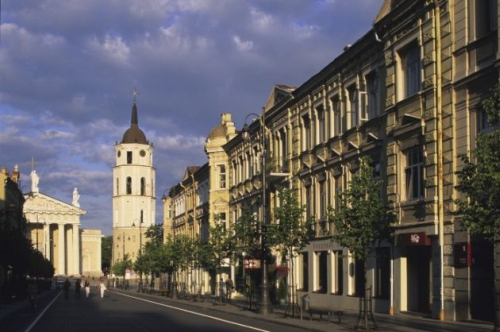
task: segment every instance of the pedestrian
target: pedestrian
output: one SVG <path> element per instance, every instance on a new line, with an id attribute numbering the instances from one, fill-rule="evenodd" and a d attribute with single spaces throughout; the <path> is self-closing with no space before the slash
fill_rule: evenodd
<path id="1" fill-rule="evenodd" d="M 220 290 L 219 289 L 220 293 L 221 302 L 225 302 L 225 284 L 223 278 L 220 278 L 219 286 Z"/>
<path id="2" fill-rule="evenodd" d="M 84 283 L 85 289 L 86 298 L 88 298 L 90 293 L 90 284 L 88 280 L 85 280 L 85 285 Z"/>
<path id="3" fill-rule="evenodd" d="M 71 284 L 68 278 L 67 278 L 64 283 L 63 286 L 64 291 L 65 299 L 69 299 L 69 293 L 71 286 Z"/>
<path id="4" fill-rule="evenodd" d="M 35 311 L 37 306 L 36 302 L 37 292 L 38 294 L 38 289 L 35 281 L 30 281 L 27 292 L 28 292 L 29 301 L 33 312 Z"/>
<path id="5" fill-rule="evenodd" d="M 231 300 L 231 296 L 233 291 L 234 291 L 234 286 L 233 282 L 229 276 L 226 281 L 226 300 L 229 301 Z"/>
<path id="6" fill-rule="evenodd" d="M 102 299 L 104 296 L 105 290 L 107 290 L 107 288 L 104 283 L 102 280 L 99 286 L 100 294 Z"/>
<path id="7" fill-rule="evenodd" d="M 77 279 L 75 282 L 75 298 L 81 298 L 81 283 L 80 279 Z"/>

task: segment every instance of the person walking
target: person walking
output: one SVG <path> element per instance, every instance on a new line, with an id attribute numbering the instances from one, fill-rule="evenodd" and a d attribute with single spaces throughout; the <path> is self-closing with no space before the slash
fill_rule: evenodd
<path id="1" fill-rule="evenodd" d="M 37 286 L 35 281 L 30 281 L 27 292 L 28 292 L 28 296 L 32 311 L 36 311 L 37 306 L 36 301 L 38 290 Z"/>
<path id="2" fill-rule="evenodd" d="M 67 278 L 64 283 L 63 286 L 65 299 L 69 299 L 69 293 L 71 286 L 71 284 L 68 278 Z"/>
<path id="3" fill-rule="evenodd" d="M 77 279 L 75 282 L 75 298 L 81 298 L 81 283 L 80 279 Z"/>
<path id="4" fill-rule="evenodd" d="M 84 283 L 85 289 L 86 298 L 89 298 L 90 290 L 90 284 L 88 280 L 85 280 L 85 285 Z"/>
<path id="5" fill-rule="evenodd" d="M 104 294 L 107 289 L 107 288 L 104 283 L 102 280 L 99 286 L 100 294 L 102 299 L 104 296 Z"/>
<path id="6" fill-rule="evenodd" d="M 224 303 L 226 299 L 225 298 L 225 283 L 223 279 L 224 278 L 220 278 L 219 287 L 221 303 Z"/>
<path id="7" fill-rule="evenodd" d="M 234 289 L 234 285 L 233 282 L 229 276 L 226 280 L 225 285 L 226 283 L 226 300 L 229 301 L 231 300 L 231 296 Z"/>

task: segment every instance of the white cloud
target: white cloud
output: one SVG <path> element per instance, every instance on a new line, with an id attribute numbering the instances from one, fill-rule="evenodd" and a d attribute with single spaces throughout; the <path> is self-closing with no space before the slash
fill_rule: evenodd
<path id="1" fill-rule="evenodd" d="M 110 62 L 117 62 L 122 64 L 126 64 L 130 53 L 130 49 L 122 38 L 118 36 L 113 36 L 106 34 L 104 38 L 100 40 L 95 36 L 88 41 L 88 46 L 90 50 L 99 56 L 101 56 Z"/>
<path id="2" fill-rule="evenodd" d="M 235 36 L 234 35 L 233 40 L 236 45 L 238 50 L 243 52 L 247 52 L 251 50 L 252 50 L 254 45 L 252 41 L 243 41 L 239 36 Z"/>

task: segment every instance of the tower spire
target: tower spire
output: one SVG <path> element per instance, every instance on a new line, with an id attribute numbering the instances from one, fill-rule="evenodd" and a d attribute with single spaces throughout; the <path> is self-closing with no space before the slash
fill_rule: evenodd
<path id="1" fill-rule="evenodd" d="M 133 97 L 134 95 L 133 104 L 131 120 L 131 124 L 134 125 L 138 125 L 138 117 L 137 110 L 136 97 L 139 93 L 137 91 L 135 87 L 134 88 L 133 92 L 132 90 Z"/>

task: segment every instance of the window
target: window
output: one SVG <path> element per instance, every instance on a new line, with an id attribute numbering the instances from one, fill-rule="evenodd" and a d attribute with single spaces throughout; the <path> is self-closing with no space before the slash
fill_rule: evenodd
<path id="1" fill-rule="evenodd" d="M 252 152 L 247 152 L 246 155 L 246 176 L 247 178 L 251 178 L 254 174 L 252 160 L 253 162 L 253 159 L 251 153 Z"/>
<path id="2" fill-rule="evenodd" d="M 335 193 L 335 198 L 334 207 L 336 211 L 339 209 L 340 209 L 341 203 L 342 184 L 342 176 L 338 176 L 336 177 L 335 178 L 335 189 L 334 187 Z"/>
<path id="3" fill-rule="evenodd" d="M 471 18 L 474 22 L 471 22 L 471 26 L 475 28 L 475 32 L 471 35 L 478 39 L 488 34 L 496 29 L 496 21 L 497 17 L 496 8 L 496 0 L 473 0 L 473 7 L 475 11 L 475 15 L 472 15 Z"/>
<path id="4" fill-rule="evenodd" d="M 146 182 L 144 177 L 142 177 L 141 180 L 141 196 L 144 196 L 146 193 Z"/>
<path id="5" fill-rule="evenodd" d="M 416 42 L 409 47 L 404 50 L 401 54 L 402 67 L 404 87 L 404 99 L 420 91 L 421 87 L 421 69 L 420 48 Z"/>
<path id="6" fill-rule="evenodd" d="M 305 194 L 306 210 L 306 214 L 307 218 L 311 218 L 312 217 L 311 204 L 312 206 L 311 187 L 309 186 L 305 188 Z"/>
<path id="7" fill-rule="evenodd" d="M 126 184 L 126 194 L 128 195 L 132 194 L 132 181 L 131 177 L 127 177 Z"/>
<path id="8" fill-rule="evenodd" d="M 326 183 L 325 179 L 324 181 L 319 182 L 319 215 L 321 220 L 323 220 L 326 218 L 327 202 Z"/>
<path id="9" fill-rule="evenodd" d="M 322 143 L 326 141 L 327 133 L 327 129 L 326 127 L 327 123 L 326 119 L 325 112 L 323 105 L 320 105 L 320 106 L 316 108 L 317 117 L 317 121 L 318 135 L 319 143 Z"/>
<path id="10" fill-rule="evenodd" d="M 220 165 L 218 166 L 219 180 L 219 189 L 225 189 L 226 187 L 226 169 L 225 165 Z"/>
<path id="11" fill-rule="evenodd" d="M 390 294 L 390 248 L 385 247 L 383 248 L 377 248 L 376 253 L 376 264 L 374 280 L 374 296 L 380 298 L 389 298 Z"/>
<path id="12" fill-rule="evenodd" d="M 132 151 L 127 151 L 127 164 L 132 164 L 133 161 L 132 156 Z"/>
<path id="13" fill-rule="evenodd" d="M 283 172 L 288 170 L 288 151 L 287 134 L 285 130 L 282 130 L 279 132 L 281 151 L 278 152 L 281 157 L 281 164 L 280 164 L 282 173 Z"/>
<path id="14" fill-rule="evenodd" d="M 477 112 L 477 118 L 478 128 L 478 132 L 487 132 L 491 130 L 492 129 L 490 124 L 488 120 L 488 116 L 485 110 L 481 108 Z"/>
<path id="15" fill-rule="evenodd" d="M 424 197 L 424 181 L 423 172 L 424 168 L 422 148 L 420 147 L 410 149 L 406 153 L 406 166 L 405 170 L 406 180 L 406 196 L 408 200 L 418 199 Z"/>
<path id="16" fill-rule="evenodd" d="M 339 295 L 343 294 L 343 260 L 342 251 L 340 250 L 338 251 L 333 251 L 332 253 L 333 257 L 334 269 L 333 273 L 334 277 L 333 284 L 332 282 L 333 287 L 332 292 L 335 294 Z"/>
<path id="17" fill-rule="evenodd" d="M 224 213 L 219 213 L 218 218 L 218 222 L 222 227 L 222 232 L 225 233 L 227 228 L 226 219 L 226 213 L 222 212 Z"/>
<path id="18" fill-rule="evenodd" d="M 305 253 L 301 253 L 302 263 L 302 272 L 301 270 L 302 281 L 301 286 L 302 284 L 302 291 L 308 291 L 308 281 L 309 283 L 308 276 L 309 276 L 308 271 L 309 267 L 308 260 L 308 254 L 306 251 Z"/>
<path id="19" fill-rule="evenodd" d="M 119 186 L 119 178 L 117 178 L 116 181 L 116 195 L 120 195 Z"/>
<path id="20" fill-rule="evenodd" d="M 369 119 L 375 118 L 378 114 L 378 96 L 379 92 L 378 91 L 379 87 L 377 74 L 374 72 L 366 76 L 366 93 L 365 95 L 367 99 L 366 102 L 367 103 L 366 108 L 366 118 Z"/>
<path id="21" fill-rule="evenodd" d="M 349 106 L 348 113 L 349 115 L 348 119 L 348 123 L 349 125 L 347 129 L 349 129 L 357 126 L 358 122 L 359 103 L 358 92 L 355 86 L 353 86 L 348 89 L 349 102 Z"/>
<path id="22" fill-rule="evenodd" d="M 303 117 L 303 126 L 304 132 L 303 130 L 304 148 L 306 150 L 308 150 L 312 148 L 312 139 L 311 122 L 308 115 L 307 115 Z"/>
<path id="23" fill-rule="evenodd" d="M 340 100 L 338 96 L 335 96 L 332 100 L 333 113 L 334 119 L 334 135 L 341 135 L 342 133 L 342 122 L 341 105 Z"/>
<path id="24" fill-rule="evenodd" d="M 315 286 L 315 292 L 322 293 L 327 293 L 327 278 L 328 274 L 327 263 L 327 253 L 326 251 L 323 251 L 315 253 L 317 258 L 318 263 L 318 267 L 317 282 Z"/>

